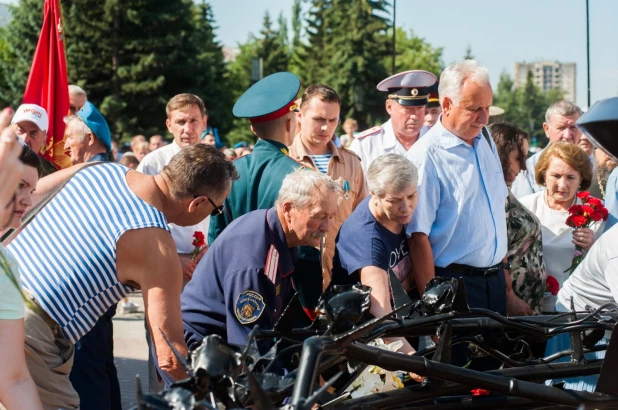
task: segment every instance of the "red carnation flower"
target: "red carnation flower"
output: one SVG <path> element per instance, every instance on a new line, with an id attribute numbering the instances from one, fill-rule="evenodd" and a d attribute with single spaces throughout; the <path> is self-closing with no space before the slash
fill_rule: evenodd
<path id="1" fill-rule="evenodd" d="M 581 205 L 572 205 L 568 210 L 568 212 L 572 215 L 582 215 L 583 213 L 583 206 Z"/>
<path id="2" fill-rule="evenodd" d="M 583 192 L 579 192 L 576 194 L 578 198 L 583 199 L 581 200 L 586 201 L 590 196 L 590 192 L 588 191 L 581 191 Z"/>
<path id="3" fill-rule="evenodd" d="M 193 237 L 195 238 L 192 243 L 194 246 L 200 248 L 205 245 L 205 238 L 204 234 L 200 231 L 195 231 Z"/>
<path id="4" fill-rule="evenodd" d="M 591 216 L 595 211 L 593 207 L 587 205 L 583 205 L 582 208 L 583 213 L 589 216 Z"/>
<path id="5" fill-rule="evenodd" d="M 587 221 L 586 217 L 582 215 L 571 215 L 567 220 L 567 221 L 571 220 L 569 225 L 573 227 L 581 227 L 585 225 Z"/>
<path id="6" fill-rule="evenodd" d="M 598 198 L 594 197 L 589 197 L 587 200 L 587 204 L 588 204 L 594 207 L 603 206 L 603 205 L 602 201 Z"/>
<path id="7" fill-rule="evenodd" d="M 609 215 L 609 211 L 604 207 L 599 210 L 600 211 L 602 215 L 602 219 L 605 221 L 607 220 Z"/>
<path id="8" fill-rule="evenodd" d="M 596 222 L 597 222 L 601 220 L 603 216 L 601 212 L 599 211 L 595 211 L 589 216 Z"/>
<path id="9" fill-rule="evenodd" d="M 559 283 L 555 277 L 551 276 L 547 276 L 546 281 L 546 290 L 555 296 L 558 294 L 560 286 Z"/>

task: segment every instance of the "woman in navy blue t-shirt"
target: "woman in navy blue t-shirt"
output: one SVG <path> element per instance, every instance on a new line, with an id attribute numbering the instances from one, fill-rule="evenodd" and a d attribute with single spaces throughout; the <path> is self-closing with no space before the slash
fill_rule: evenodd
<path id="1" fill-rule="evenodd" d="M 332 284 L 351 284 L 359 282 L 372 288 L 370 313 L 376 317 L 380 317 L 392 311 L 390 287 L 388 269 L 392 269 L 406 291 L 410 289 L 413 282 L 405 226 L 410 221 L 418 200 L 417 189 L 418 173 L 416 167 L 404 157 L 396 154 L 385 154 L 373 161 L 367 172 L 367 179 L 370 195 L 362 201 L 342 225 L 336 240 Z M 402 337 L 404 345 L 399 351 L 403 353 L 412 353 L 415 349 Z"/>

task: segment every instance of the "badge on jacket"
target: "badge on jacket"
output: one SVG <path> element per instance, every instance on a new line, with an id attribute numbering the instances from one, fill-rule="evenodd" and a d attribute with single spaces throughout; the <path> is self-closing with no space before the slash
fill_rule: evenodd
<path id="1" fill-rule="evenodd" d="M 263 312 L 265 307 L 265 304 L 262 296 L 256 292 L 248 290 L 239 294 L 235 307 L 235 314 L 240 323 L 244 325 L 252 323 L 258 320 Z"/>

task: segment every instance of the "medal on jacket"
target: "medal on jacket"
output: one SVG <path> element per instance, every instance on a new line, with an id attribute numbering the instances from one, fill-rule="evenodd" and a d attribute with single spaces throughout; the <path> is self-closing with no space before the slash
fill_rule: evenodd
<path id="1" fill-rule="evenodd" d="M 348 180 L 344 180 L 343 185 L 344 197 L 347 201 L 350 197 L 349 193 L 350 189 L 350 186 Z"/>

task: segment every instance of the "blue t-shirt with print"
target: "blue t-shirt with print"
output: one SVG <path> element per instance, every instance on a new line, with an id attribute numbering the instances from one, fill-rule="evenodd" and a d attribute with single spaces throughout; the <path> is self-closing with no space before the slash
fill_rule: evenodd
<path id="1" fill-rule="evenodd" d="M 369 202 L 372 196 L 368 196 L 355 209 L 342 225 L 336 239 L 336 247 L 333 265 L 333 284 L 352 284 L 360 282 L 360 269 L 370 266 L 376 267 L 386 271 L 391 268 L 401 282 L 405 279 L 411 269 L 405 226 L 400 233 L 396 234 L 390 231 L 377 221 L 369 209 Z"/>

